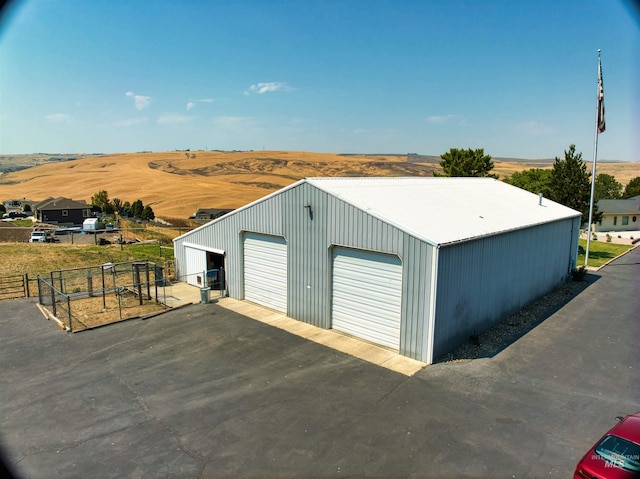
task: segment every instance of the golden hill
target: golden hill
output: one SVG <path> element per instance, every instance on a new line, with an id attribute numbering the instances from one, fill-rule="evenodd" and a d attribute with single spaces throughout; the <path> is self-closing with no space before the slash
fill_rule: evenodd
<path id="1" fill-rule="evenodd" d="M 140 199 L 151 206 L 158 217 L 187 217 L 200 208 L 237 208 L 305 177 L 330 176 L 430 176 L 439 169 L 438 159 L 433 157 L 396 155 L 352 155 L 283 151 L 235 152 L 201 151 L 183 152 L 175 151 L 156 153 L 133 153 L 93 156 L 71 161 L 56 162 L 5 174 L 0 177 L 0 200 L 12 198 L 27 198 L 37 201 L 50 197 L 63 196 L 78 200 L 90 200 L 91 196 L 101 190 L 107 190 L 109 197 L 131 202 Z M 611 173 L 623 184 L 638 174 L 638 163 L 602 163 L 597 171 Z M 515 171 L 535 167 L 551 167 L 552 163 L 542 160 L 507 162 L 495 160 L 495 172 L 502 176 L 509 176 Z"/>

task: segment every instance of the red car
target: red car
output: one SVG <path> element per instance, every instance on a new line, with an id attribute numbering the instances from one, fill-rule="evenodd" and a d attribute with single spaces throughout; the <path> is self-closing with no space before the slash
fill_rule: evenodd
<path id="1" fill-rule="evenodd" d="M 640 478 L 640 412 L 631 415 L 616 418 L 619 422 L 607 432 L 585 456 L 578 462 L 574 475 L 574 479 L 617 479 Z"/>

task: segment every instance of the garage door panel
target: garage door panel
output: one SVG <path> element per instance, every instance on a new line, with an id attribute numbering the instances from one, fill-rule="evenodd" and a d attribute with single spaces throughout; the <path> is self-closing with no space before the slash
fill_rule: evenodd
<path id="1" fill-rule="evenodd" d="M 354 336 L 374 342 L 378 344 L 385 345 L 391 347 L 396 347 L 396 342 L 393 338 L 399 337 L 400 329 L 399 325 L 395 326 L 380 322 L 370 320 L 365 323 L 363 322 L 351 322 L 348 327 L 343 326 L 335 329 L 345 332 Z M 347 322 L 348 318 L 344 317 L 336 319 Z"/>
<path id="2" fill-rule="evenodd" d="M 286 313 L 287 311 L 287 248 L 285 238 L 253 233 L 246 233 L 244 239 L 244 277 L 245 299 L 274 309 Z"/>
<path id="3" fill-rule="evenodd" d="M 379 311 L 394 315 L 400 305 L 399 301 L 385 302 L 371 297 L 365 298 L 360 298 L 349 295 L 334 295 L 334 311 L 338 313 L 347 314 L 354 309 L 356 309 L 363 315 L 369 316 L 371 321 L 375 321 Z M 351 303 L 347 306 L 345 306 L 346 303 Z"/>
<path id="4" fill-rule="evenodd" d="M 367 303 L 363 301 L 353 300 L 353 297 L 346 298 L 336 298 L 334 301 L 335 307 L 333 308 L 334 312 L 334 319 L 337 317 L 347 317 L 352 314 L 357 318 L 361 318 L 365 319 L 367 323 L 376 323 L 385 324 L 393 320 L 387 319 L 396 314 L 397 310 L 396 305 L 389 305 L 385 307 L 379 307 L 371 302 Z M 344 305 L 349 302 L 348 306 Z"/>
<path id="5" fill-rule="evenodd" d="M 345 248 L 334 248 L 332 282 L 333 291 L 332 298 L 332 328 L 383 345 L 399 350 L 400 326 L 401 318 L 402 266 L 399 258 L 393 255 Z"/>

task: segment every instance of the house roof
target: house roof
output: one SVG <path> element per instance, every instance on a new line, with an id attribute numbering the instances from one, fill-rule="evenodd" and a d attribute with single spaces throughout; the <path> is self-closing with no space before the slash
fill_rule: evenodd
<path id="1" fill-rule="evenodd" d="M 540 200 L 537 195 L 492 178 L 460 178 L 430 177 L 386 178 L 311 178 L 304 181 L 415 236 L 434 244 L 447 244 L 550 222 L 580 216 L 579 212 L 547 199 Z"/>
<path id="2" fill-rule="evenodd" d="M 208 208 L 201 208 L 196 211 L 195 215 L 203 214 L 207 215 L 212 214 L 210 215 L 214 215 L 222 213 L 227 213 L 233 211 L 232 209 L 209 208 Z"/>
<path id="3" fill-rule="evenodd" d="M 640 196 L 636 196 L 628 199 L 608 200 L 598 200 L 598 210 L 605 214 L 640 214 Z"/>
<path id="4" fill-rule="evenodd" d="M 50 197 L 36 204 L 35 208 L 39 210 L 52 210 L 75 209 L 84 209 L 88 208 L 86 201 L 82 200 L 78 201 L 70 199 L 64 197 L 52 198 Z"/>

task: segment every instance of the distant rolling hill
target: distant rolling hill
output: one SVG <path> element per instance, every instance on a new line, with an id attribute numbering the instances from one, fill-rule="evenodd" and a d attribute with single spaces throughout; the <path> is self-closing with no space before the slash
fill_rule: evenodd
<path id="1" fill-rule="evenodd" d="M 189 217 L 199 208 L 237 208 L 305 177 L 328 176 L 432 176 L 434 171 L 438 171 L 440 158 L 436 156 L 407 154 L 347 154 L 277 151 L 226 152 L 222 151 L 173 151 L 156 153 L 149 152 L 102 155 L 77 155 L 80 159 L 69 159 L 72 155 L 53 156 L 56 160 L 46 162 L 46 155 L 39 157 L 40 165 L 0 175 L 0 199 L 25 198 L 38 201 L 48 197 L 66 196 L 73 199 L 89 201 L 92 195 L 101 190 L 107 190 L 109 197 L 131 202 L 140 199 L 151 206 L 158 217 Z M 495 165 L 494 172 L 503 177 L 527 168 L 552 168 L 553 160 L 494 159 Z M 602 163 L 598 171 L 613 174 L 623 185 L 638 174 L 638 163 Z M 28 164 L 30 155 L 10 155 L 15 160 L 20 159 Z M 0 165 L 8 155 L 0 156 Z"/>

